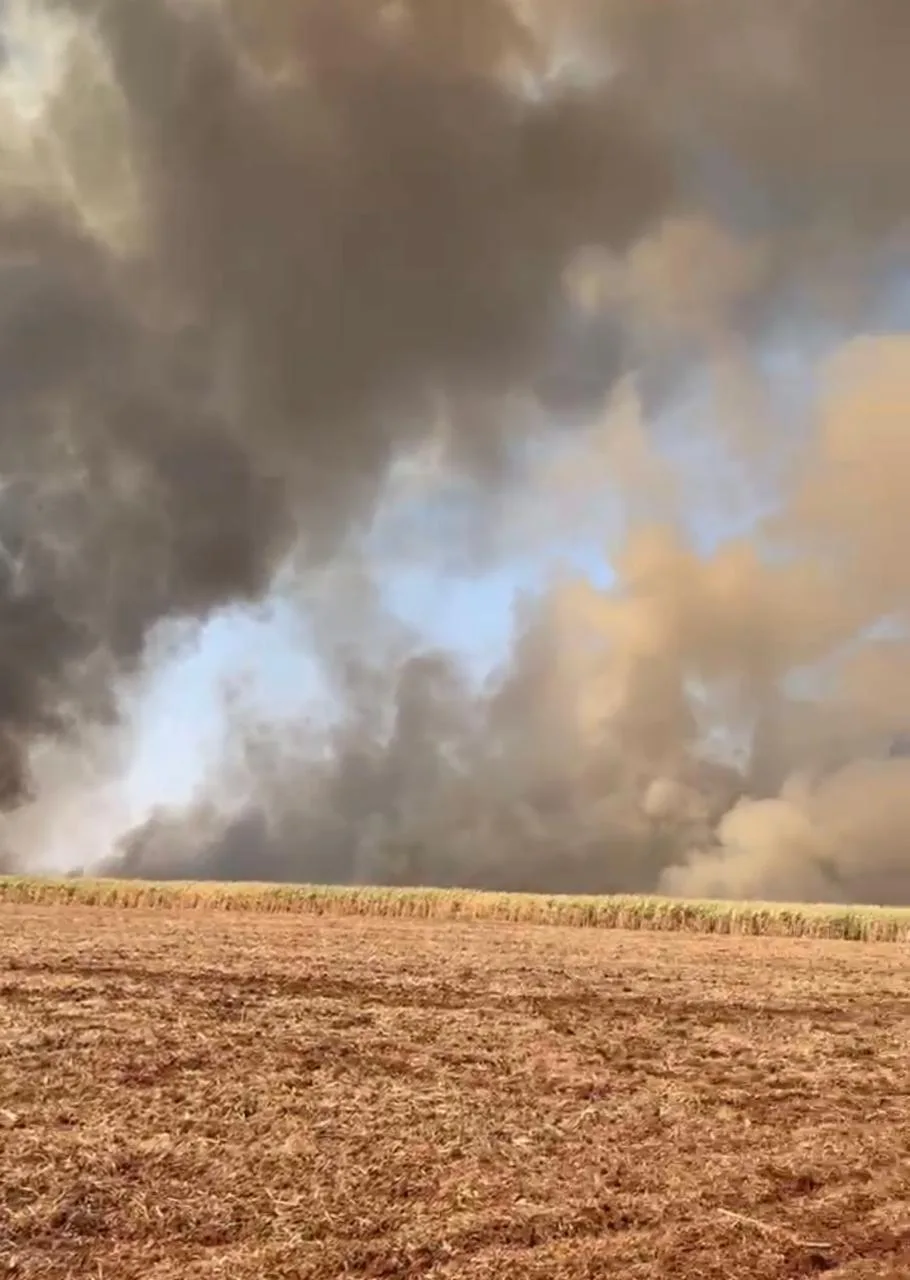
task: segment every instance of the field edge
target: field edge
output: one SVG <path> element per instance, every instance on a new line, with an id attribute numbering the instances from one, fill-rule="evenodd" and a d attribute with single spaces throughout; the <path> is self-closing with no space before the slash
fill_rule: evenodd
<path id="1" fill-rule="evenodd" d="M 631 895 L 600 896 L 554 895 L 446 889 L 199 882 L 0 876 L 0 905 L 73 906 L 379 917 L 434 920 L 487 921 L 595 928 L 780 937 L 810 937 L 872 942 L 910 942 L 910 908 L 693 900 Z"/>

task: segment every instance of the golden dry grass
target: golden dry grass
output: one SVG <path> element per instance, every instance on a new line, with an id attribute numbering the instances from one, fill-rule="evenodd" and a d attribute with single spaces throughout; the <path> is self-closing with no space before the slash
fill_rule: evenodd
<path id="1" fill-rule="evenodd" d="M 449 889 L 172 882 L 82 878 L 52 879 L 0 876 L 0 904 L 66 905 L 349 916 L 373 916 L 437 920 L 490 921 L 582 927 L 838 939 L 872 942 L 910 942 L 910 908 L 714 901 L 689 901 L 640 895 L 586 896 L 501 893 Z"/>
<path id="2" fill-rule="evenodd" d="M 0 1274 L 33 1280 L 335 1280 L 339 1277 L 457 1280 L 592 1280 L 603 1277 L 791 1280 L 825 1272 L 839 1280 L 910 1276 L 910 999 L 902 948 L 792 939 L 740 938 L 326 916 L 7 905 L 0 908 Z"/>

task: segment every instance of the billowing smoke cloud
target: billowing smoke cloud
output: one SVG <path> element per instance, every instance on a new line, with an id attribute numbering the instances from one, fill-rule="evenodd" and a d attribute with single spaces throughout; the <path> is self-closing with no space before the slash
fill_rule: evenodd
<path id="1" fill-rule="evenodd" d="M 908 715 L 910 570 L 902 550 L 910 536 L 907 417 L 910 412 L 910 339 L 878 338 L 850 343 L 829 363 L 814 422 L 776 509 L 747 538 L 731 539 L 709 554 L 696 550 L 681 523 L 655 522 L 647 502 L 616 559 L 618 582 L 607 591 L 580 580 L 562 580 L 519 613 L 510 661 L 479 691 L 452 657 L 385 631 L 381 615 L 359 614 L 360 646 L 337 625 L 330 629 L 328 652 L 342 714 L 329 730 L 278 730 L 235 711 L 239 752 L 226 761 L 219 783 L 222 807 L 210 802 L 187 814 L 158 814 L 127 839 L 115 864 L 125 873 L 416 882 L 598 891 L 659 889 L 691 895 L 901 901 L 910 893 L 910 763 L 897 749 Z M 626 410 L 612 462 L 614 476 L 671 512 L 663 460 L 648 453 Z"/>
<path id="2" fill-rule="evenodd" d="M 400 632 L 367 592 L 307 606 L 336 711 L 327 730 L 237 724 L 236 747 L 198 812 L 161 816 L 128 838 L 115 866 L 126 872 L 330 879 L 410 879 L 533 887 L 899 897 L 910 893 L 910 858 L 901 870 L 901 762 L 855 764 L 904 725 L 908 576 L 905 570 L 907 352 L 901 341 L 860 344 L 830 372 L 817 420 L 790 439 L 754 390 L 763 343 L 787 325 L 835 324 L 849 337 L 906 247 L 910 173 L 903 135 L 910 94 L 904 56 L 910 13 L 900 0 L 815 0 L 799 6 L 578 0 L 575 4 L 377 0 L 151 0 L 141 5 L 56 3 L 46 20 L 72 32 L 61 74 L 35 124 L 10 131 L 0 153 L 0 715 L 3 799 L 13 805 L 29 794 L 35 745 L 117 720 L 124 683 L 139 671 L 156 624 L 264 595 L 282 566 L 330 585 L 370 528 L 396 462 L 432 445 L 441 472 L 470 486 L 482 531 L 524 480 L 529 447 L 591 423 L 620 376 L 636 376 L 646 419 L 704 367 L 724 393 L 705 436 L 774 487 L 777 512 L 752 538 L 703 556 L 688 537 L 678 489 L 640 427 L 629 449 L 603 453 L 635 512 L 611 593 L 564 581 L 518 618 L 511 662 L 479 691 L 451 656 Z M 251 796 L 238 818 L 224 818 L 219 795 Z M 893 639 L 867 638 L 887 618 Z"/>

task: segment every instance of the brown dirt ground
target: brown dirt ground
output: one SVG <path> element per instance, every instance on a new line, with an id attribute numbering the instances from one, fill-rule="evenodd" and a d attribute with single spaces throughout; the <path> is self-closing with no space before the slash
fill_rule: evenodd
<path id="1" fill-rule="evenodd" d="M 805 941 L 587 932 L 552 928 L 157 912 L 8 907 L 0 910 L 0 1276 L 118 1280 L 333 1280 L 337 1277 L 539 1278 L 634 1277 L 910 1277 L 910 974 L 905 947 Z"/>

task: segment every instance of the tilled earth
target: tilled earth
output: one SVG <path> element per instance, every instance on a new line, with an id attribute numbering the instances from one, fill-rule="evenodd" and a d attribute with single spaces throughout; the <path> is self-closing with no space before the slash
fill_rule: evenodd
<path id="1" fill-rule="evenodd" d="M 128 911 L 6 907 L 0 910 L 0 1276 L 117 1280 L 334 1280 L 338 1277 L 540 1278 L 633 1277 L 909 1277 L 910 1265 L 910 965 L 901 946 L 576 931 L 551 928 Z"/>

